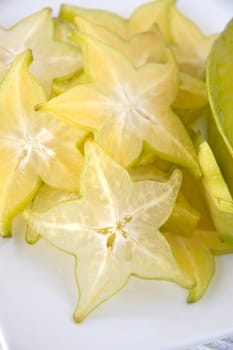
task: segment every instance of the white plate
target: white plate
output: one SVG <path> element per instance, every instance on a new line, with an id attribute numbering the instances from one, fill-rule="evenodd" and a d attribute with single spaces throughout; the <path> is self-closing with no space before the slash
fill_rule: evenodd
<path id="1" fill-rule="evenodd" d="M 94 349 L 109 350 L 148 349 L 158 350 L 179 349 L 192 344 L 228 333 L 233 330 L 233 319 L 232 315 L 233 305 L 233 281 L 232 277 L 233 261 L 233 256 L 217 257 L 217 267 L 214 279 L 205 297 L 198 303 L 189 306 L 185 301 L 186 292 L 175 285 L 166 282 L 146 281 L 132 279 L 124 289 L 109 301 L 100 307 L 81 325 L 74 324 L 71 317 L 76 301 L 76 290 L 73 274 L 73 258 L 57 250 L 43 241 L 32 247 L 25 244 L 19 227 L 13 239 L 0 239 L 0 274 L 1 278 L 0 289 L 0 337 L 5 339 L 5 350 L 74 350 L 81 349 L 90 350 Z M 178 5 L 199 24 L 207 33 L 222 30 L 233 13 L 233 0 L 180 0 Z M 58 10 L 59 0 L 36 0 L 32 1 L 24 0 L 0 0 L 0 24 L 9 26 L 22 17 L 44 6 L 51 6 Z M 82 6 L 105 8 L 127 15 L 136 6 L 144 1 L 138 0 L 120 0 L 113 2 L 106 0 L 79 0 L 78 4 Z"/>

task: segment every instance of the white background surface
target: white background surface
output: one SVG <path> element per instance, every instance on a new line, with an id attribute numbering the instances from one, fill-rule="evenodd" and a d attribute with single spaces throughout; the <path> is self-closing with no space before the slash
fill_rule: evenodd
<path id="1" fill-rule="evenodd" d="M 14 239 L 0 239 L 0 329 L 6 343 L 5 350 L 91 350 L 96 349 L 106 350 L 147 349 L 160 350 L 177 349 L 181 350 L 183 346 L 233 331 L 233 281 L 232 277 L 233 265 L 233 256 L 218 257 L 216 274 L 206 295 L 200 302 L 189 306 L 185 301 L 186 292 L 178 287 L 167 282 L 145 281 L 132 279 L 122 291 L 95 311 L 82 325 L 74 324 L 71 317 L 76 301 L 76 290 L 73 274 L 73 258 L 57 250 L 44 241 L 32 247 L 25 244 L 18 227 Z M 198 23 L 208 33 L 222 30 L 227 22 L 233 14 L 233 0 L 180 0 L 178 5 Z M 52 6 L 57 10 L 59 1 L 27 0 L 0 0 L 0 23 L 7 26 L 24 16 L 44 6 Z M 144 2 L 140 0 L 120 0 L 113 2 L 106 0 L 79 0 L 78 5 L 85 6 L 110 9 L 126 15 L 136 6 Z"/>

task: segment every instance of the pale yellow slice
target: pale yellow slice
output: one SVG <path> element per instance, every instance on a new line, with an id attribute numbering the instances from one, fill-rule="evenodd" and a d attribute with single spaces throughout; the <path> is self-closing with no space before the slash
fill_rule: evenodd
<path id="1" fill-rule="evenodd" d="M 206 85 L 202 80 L 196 78 L 189 74 L 180 72 L 179 77 L 179 89 L 178 94 L 173 106 L 177 109 L 185 109 L 187 110 L 201 108 L 207 105 L 208 103 L 208 97 Z"/>
<path id="2" fill-rule="evenodd" d="M 198 301 L 205 294 L 209 284 L 213 277 L 215 270 L 215 263 L 214 254 L 222 254 L 231 253 L 233 250 L 233 245 L 230 245 L 222 243 L 216 231 L 195 231 L 192 236 L 187 238 L 176 235 L 172 233 L 166 233 L 165 235 L 180 266 L 186 272 L 195 278 L 197 284 L 189 291 L 188 301 L 190 303 Z"/>
<path id="3" fill-rule="evenodd" d="M 79 16 L 75 17 L 74 22 L 79 32 L 87 34 L 99 40 L 124 54 L 134 65 L 135 67 L 139 67 L 146 63 L 153 62 L 163 62 L 166 58 L 166 44 L 164 39 L 156 25 L 148 29 L 151 30 L 146 31 L 136 34 L 127 40 L 123 40 L 118 34 L 113 32 L 101 25 L 96 24 L 85 17 L 86 16 Z M 79 43 L 79 36 L 77 31 L 75 31 L 70 35 L 74 42 Z"/>
<path id="4" fill-rule="evenodd" d="M 60 17 L 68 21 L 73 22 L 74 18 L 79 15 L 84 16 L 89 20 L 97 24 L 102 26 L 118 35 L 124 39 L 128 39 L 136 34 L 150 30 L 152 25 L 156 23 L 164 36 L 167 40 L 171 39 L 171 31 L 169 21 L 170 10 L 175 0 L 157 0 L 159 1 L 154 1 L 144 4 L 136 9 L 128 19 L 119 16 L 114 13 L 108 11 L 82 8 L 77 6 L 67 5 L 65 4 L 61 6 Z"/>
<path id="5" fill-rule="evenodd" d="M 112 32 L 108 29 L 89 20 L 84 15 L 75 16 L 74 22 L 80 32 L 90 35 L 114 48 L 123 54 L 137 67 L 139 67 L 146 63 L 153 62 L 164 62 L 167 44 L 157 26 L 153 26 L 150 31 L 142 32 L 133 36 L 128 40 L 122 40 L 117 34 Z M 202 80 L 186 73 L 180 72 L 179 75 L 179 88 L 178 93 L 173 105 L 179 115 L 180 113 L 185 123 L 192 121 L 186 115 L 190 116 L 190 111 L 195 110 L 197 119 L 200 115 L 199 110 L 208 104 L 208 99 L 206 85 Z M 79 43 L 79 33 L 74 31 L 71 36 L 75 43 Z"/>
<path id="6" fill-rule="evenodd" d="M 187 200 L 184 195 L 180 192 L 177 197 L 177 199 L 172 213 L 161 229 L 162 232 L 172 232 L 179 235 L 187 236 L 191 236 L 198 223 L 200 219 L 200 215 L 198 211 L 193 208 L 192 207 Z M 147 180 L 156 181 L 167 181 L 168 177 L 168 174 L 155 167 L 154 165 L 149 165 L 145 166 L 141 166 L 130 168 L 129 172 L 131 176 L 134 181 L 143 181 Z"/>
<path id="7" fill-rule="evenodd" d="M 220 169 L 213 154 L 211 149 L 206 141 L 205 141 L 200 144 L 198 154 L 199 161 L 203 176 L 202 181 L 204 188 L 207 201 L 212 218 L 216 228 L 220 236 L 223 241 L 233 243 L 233 200 L 231 194 L 225 181 L 223 177 Z"/>
<path id="8" fill-rule="evenodd" d="M 215 35 L 205 36 L 201 31 L 190 19 L 186 17 L 173 6 L 170 12 L 170 22 L 172 35 L 173 47 L 173 51 L 177 60 L 179 66 L 182 72 L 185 72 L 193 76 L 202 80 L 205 79 L 205 74 L 208 55 L 210 51 L 212 45 L 217 36 Z"/>
<path id="9" fill-rule="evenodd" d="M 30 16 L 23 19 L 10 29 L 0 28 L 0 79 L 2 79 L 8 70 L 10 66 L 18 54 L 21 53 L 27 49 L 32 49 L 34 60 L 31 67 L 31 70 L 45 90 L 48 96 L 50 94 L 52 82 L 54 78 L 71 75 L 82 67 L 82 61 L 80 51 L 79 49 L 66 43 L 58 42 L 53 39 L 54 29 L 53 24 L 53 20 L 51 16 L 51 9 L 46 8 L 38 12 L 37 12 Z"/>
<path id="10" fill-rule="evenodd" d="M 46 98 L 43 90 L 29 71 L 29 67 L 32 61 L 31 51 L 27 51 L 17 57 L 11 69 L 2 82 L 0 86 L 0 151 L 1 155 L 0 176 L 0 234 L 5 235 L 9 235 L 11 231 L 11 220 L 31 199 L 35 194 L 42 180 L 54 187 L 72 191 L 79 191 L 79 177 L 83 162 L 83 158 L 76 145 L 81 142 L 86 135 L 84 131 L 72 127 L 43 112 L 34 112 L 34 105 L 45 102 Z"/>
<path id="11" fill-rule="evenodd" d="M 166 63 L 148 63 L 137 69 L 121 53 L 89 36 L 83 34 L 80 39 L 84 55 L 84 67 L 85 73 L 93 82 L 89 84 L 83 84 L 74 88 L 38 107 L 38 109 L 52 113 L 60 118 L 77 124 L 94 132 L 95 139 L 110 156 L 125 167 L 131 166 L 141 153 L 144 140 L 150 145 L 156 154 L 163 158 L 179 164 L 190 169 L 198 177 L 200 173 L 196 160 L 196 154 L 187 132 L 180 120 L 172 111 L 170 107 L 176 98 L 178 80 L 176 64 L 168 50 Z"/>
<path id="12" fill-rule="evenodd" d="M 87 142 L 85 149 L 85 165 L 80 188 L 82 198 L 61 203 L 42 213 L 28 210 L 24 214 L 29 226 L 59 248 L 76 256 L 76 275 L 79 291 L 79 300 L 73 318 L 80 323 L 93 309 L 113 295 L 123 287 L 131 275 L 149 279 L 163 279 L 175 282 L 186 288 L 191 288 L 194 283 L 193 279 L 179 269 L 164 236 L 159 232 L 159 228 L 167 219 L 171 213 L 181 184 L 181 173 L 177 169 L 167 182 L 160 182 L 146 181 L 133 183 L 126 170 L 121 167 L 105 154 L 98 146 L 91 142 Z"/>
<path id="13" fill-rule="evenodd" d="M 39 190 L 34 200 L 33 201 L 31 206 L 33 211 L 41 212 L 45 211 L 57 204 L 61 202 L 73 199 L 77 199 L 79 197 L 78 193 L 68 192 L 63 191 L 50 187 L 47 185 L 43 185 Z M 30 227 L 27 226 L 26 231 L 26 240 L 29 244 L 33 244 L 35 243 L 39 240 L 40 236 L 39 234 Z"/>

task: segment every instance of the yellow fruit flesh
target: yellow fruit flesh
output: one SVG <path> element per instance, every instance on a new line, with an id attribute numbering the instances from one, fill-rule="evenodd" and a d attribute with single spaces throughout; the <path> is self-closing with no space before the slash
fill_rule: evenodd
<path id="1" fill-rule="evenodd" d="M 84 71 L 93 83 L 80 85 L 51 100 L 47 104 L 40 106 L 41 110 L 47 111 L 62 119 L 68 120 L 95 131 L 95 139 L 107 153 L 125 167 L 131 166 L 142 152 L 143 140 L 147 141 L 160 157 L 186 166 L 198 177 L 199 171 L 193 146 L 184 127 L 178 118 L 171 110 L 169 106 L 175 99 L 177 88 L 177 72 L 175 63 L 171 55 L 167 51 L 167 62 L 162 64 L 158 63 L 147 64 L 136 70 L 125 57 L 115 50 L 104 44 L 88 36 L 82 35 L 80 39 L 84 54 Z M 129 145 L 125 150 L 125 144 Z"/>
<path id="2" fill-rule="evenodd" d="M 36 113 L 33 108 L 37 103 L 46 102 L 45 93 L 31 74 L 28 69 L 32 59 L 30 50 L 26 52 L 18 56 L 9 72 L 1 83 L 0 90 L 0 148 L 2 156 L 2 161 L 0 177 L 0 223 L 2 235 L 9 235 L 11 219 L 29 202 L 37 190 L 42 180 L 52 186 L 56 187 L 69 189 L 73 191 L 78 191 L 79 187 L 79 175 L 83 162 L 83 158 L 76 146 L 86 134 L 82 131 L 69 127 L 61 122 L 43 113 Z"/>
<path id="3" fill-rule="evenodd" d="M 195 282 L 187 274 L 179 270 L 173 257 L 169 246 L 158 228 L 166 221 L 172 211 L 181 182 L 181 175 L 179 171 L 175 171 L 168 181 L 164 182 L 144 181 L 133 183 L 125 170 L 106 156 L 98 146 L 91 142 L 87 142 L 85 149 L 85 165 L 81 183 L 81 199 L 67 201 L 54 206 L 47 211 L 41 213 L 34 211 L 26 211 L 25 216 L 30 227 L 59 248 L 72 254 L 77 257 L 76 268 L 76 276 L 79 289 L 79 301 L 74 315 L 75 321 L 80 322 L 96 307 L 115 293 L 124 286 L 131 274 L 142 278 L 171 280 L 185 287 L 191 288 Z"/>

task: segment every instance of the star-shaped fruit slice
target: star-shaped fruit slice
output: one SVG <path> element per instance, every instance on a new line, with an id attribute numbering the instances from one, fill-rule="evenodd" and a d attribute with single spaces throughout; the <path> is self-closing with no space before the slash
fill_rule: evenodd
<path id="1" fill-rule="evenodd" d="M 117 35 L 104 27 L 89 20 L 83 15 L 80 15 L 74 18 L 74 23 L 77 27 L 78 31 L 92 36 L 119 51 L 123 54 L 137 67 L 139 67 L 146 63 L 153 62 L 164 62 L 167 44 L 157 26 L 153 25 L 151 29 L 152 30 L 136 34 L 127 40 L 123 40 Z M 199 110 L 208 104 L 208 99 L 206 86 L 205 82 L 187 73 L 179 72 L 179 88 L 177 96 L 173 106 L 179 115 L 179 111 L 183 119 L 186 123 L 186 119 L 183 116 L 189 115 L 192 110 L 197 111 L 196 116 L 199 117 Z M 78 32 L 74 31 L 70 36 L 75 43 L 79 42 Z"/>
<path id="2" fill-rule="evenodd" d="M 180 77 L 178 94 L 176 100 L 172 106 L 176 109 L 190 110 L 200 108 L 206 106 L 208 103 L 208 97 L 206 83 L 201 80 L 191 75 L 186 73 L 180 72 L 179 77 Z"/>
<path id="3" fill-rule="evenodd" d="M 188 302 L 192 303 L 198 301 L 205 294 L 209 284 L 211 281 L 215 272 L 215 260 L 214 255 L 233 253 L 233 245 L 226 244 L 221 241 L 216 231 L 195 231 L 191 237 L 184 237 L 171 233 L 166 233 L 165 236 L 169 243 L 172 249 L 172 251 L 180 266 L 186 272 L 192 276 L 196 281 L 196 285 L 189 290 Z"/>
<path id="4" fill-rule="evenodd" d="M 171 215 L 165 223 L 161 228 L 161 232 L 172 232 L 179 235 L 188 236 L 192 235 L 193 232 L 197 225 L 200 218 L 199 212 L 192 207 L 180 190 L 177 199 Z M 143 181 L 147 180 L 154 181 L 160 181 L 160 182 L 168 180 L 168 173 L 162 171 L 153 165 L 145 165 L 143 166 L 131 167 L 133 168 L 129 169 L 129 173 L 133 180 L 134 181 Z"/>
<path id="5" fill-rule="evenodd" d="M 44 184 L 39 190 L 37 194 L 32 203 L 32 207 L 34 211 L 39 212 L 47 211 L 49 208 L 54 206 L 54 205 L 67 200 L 76 199 L 80 196 L 79 195 L 78 193 L 62 191 Z M 33 244 L 37 242 L 39 240 L 40 236 L 39 234 L 30 227 L 27 226 L 26 231 L 26 240 L 29 244 Z"/>
<path id="6" fill-rule="evenodd" d="M 147 279 L 162 279 L 176 282 L 183 287 L 189 288 L 193 287 L 193 279 L 179 269 L 164 236 L 160 233 L 159 228 L 167 219 L 171 213 L 180 187 L 182 178 L 179 170 L 175 170 L 168 182 L 161 182 L 145 181 L 134 183 L 124 168 L 107 156 L 99 146 L 92 142 L 86 142 L 85 151 L 85 165 L 80 184 L 81 194 L 80 199 L 63 202 L 42 213 L 28 210 L 24 214 L 29 226 L 57 247 L 77 257 L 76 266 L 76 275 L 79 291 L 79 300 L 74 315 L 75 321 L 80 322 L 95 308 L 113 295 L 123 287 L 131 275 Z"/>
<path id="7" fill-rule="evenodd" d="M 233 199 L 226 183 L 223 177 L 220 169 L 217 163 L 213 153 L 207 142 L 203 141 L 199 147 L 198 155 L 199 161 L 203 176 L 202 175 L 202 180 L 204 191 L 207 201 L 211 215 L 213 221 L 218 232 L 220 236 L 223 241 L 233 243 Z"/>
<path id="8" fill-rule="evenodd" d="M 213 43 L 216 38 L 216 35 L 205 36 L 195 24 L 191 20 L 187 18 L 181 13 L 173 6 L 170 12 L 170 21 L 173 43 L 172 48 L 179 66 L 182 72 L 185 72 L 193 76 L 202 80 L 205 79 L 205 72 L 206 68 L 207 60 L 211 47 Z"/>
<path id="9" fill-rule="evenodd" d="M 0 27 L 0 79 L 2 79 L 17 55 L 27 49 L 32 49 L 34 60 L 31 67 L 31 70 L 45 90 L 48 95 L 50 94 L 51 84 L 54 78 L 70 75 L 82 68 L 82 61 L 80 51 L 79 49 L 65 43 L 56 41 L 53 39 L 54 29 L 53 20 L 51 16 L 51 9 L 46 8 L 22 20 L 10 29 L 5 29 Z"/>
<path id="10" fill-rule="evenodd" d="M 174 111 L 178 115 L 185 125 L 189 125 L 198 119 L 202 119 L 207 115 L 209 111 L 208 96 L 207 92 L 206 83 L 198 78 L 186 73 L 180 72 L 179 75 L 179 88 L 176 100 L 173 104 Z"/>
<path id="11" fill-rule="evenodd" d="M 65 21 L 58 17 L 54 17 L 56 18 L 53 18 L 54 29 L 53 38 L 56 40 L 54 41 L 62 42 L 76 47 L 80 47 L 74 41 L 70 40 L 70 35 L 76 28 L 75 24 Z"/>
<path id="12" fill-rule="evenodd" d="M 143 150 L 143 140 L 147 142 L 160 157 L 179 164 L 190 169 L 195 175 L 199 176 L 199 170 L 196 160 L 196 154 L 194 148 L 185 128 L 179 119 L 172 111 L 170 107 L 176 96 L 177 90 L 177 68 L 172 56 L 168 50 L 166 54 L 167 58 L 165 63 L 148 63 L 137 69 L 121 53 L 89 36 L 83 34 L 80 39 L 84 55 L 84 71 L 92 82 L 74 87 L 58 97 L 52 99 L 45 104 L 38 106 L 38 109 L 53 113 L 57 117 L 94 131 L 95 139 L 110 156 L 125 167 L 132 165 Z"/>
<path id="13" fill-rule="evenodd" d="M 80 7 L 65 4 L 61 6 L 60 17 L 66 21 L 73 22 L 76 16 L 85 16 L 89 20 L 97 24 L 102 26 L 123 38 L 124 39 L 128 39 L 137 34 L 150 30 L 152 25 L 157 24 L 165 38 L 169 40 L 171 37 L 169 18 L 170 10 L 175 0 L 159 0 L 157 1 L 153 1 L 142 5 L 135 9 L 135 10 L 128 19 L 119 16 L 108 11 L 91 9 L 87 9 Z"/>
<path id="14" fill-rule="evenodd" d="M 198 230 L 207 231 L 214 231 L 215 229 L 214 225 L 212 221 L 203 191 L 203 185 L 201 181 L 201 179 L 196 179 L 189 173 L 185 170 L 182 172 L 183 178 L 181 189 L 181 192 L 192 207 L 195 210 L 199 213 L 199 220 L 197 224 L 197 228 Z"/>
<path id="15" fill-rule="evenodd" d="M 189 236 L 192 234 L 197 225 L 200 216 L 198 212 L 190 206 L 185 197 L 180 192 L 178 195 L 172 212 L 168 219 L 161 228 L 161 232 L 172 232 L 180 235 Z M 46 211 L 53 206 L 63 201 L 66 201 L 72 199 L 76 199 L 79 197 L 78 193 L 67 192 L 44 185 L 39 190 L 31 206 L 32 210 L 36 212 L 42 212 Z M 148 181 L 167 182 L 169 176 L 151 164 L 150 166 L 141 166 L 130 169 L 129 174 L 134 182 L 143 181 Z M 30 227 L 27 227 L 26 234 L 26 241 L 30 244 L 36 243 L 41 236 Z"/>
<path id="16" fill-rule="evenodd" d="M 46 99 L 44 91 L 29 71 L 29 67 L 32 60 L 32 56 L 30 51 L 26 51 L 17 57 L 10 70 L 0 85 L 0 151 L 1 155 L 0 176 L 0 234 L 5 235 L 10 234 L 11 228 L 11 219 L 31 200 L 38 188 L 42 180 L 46 183 L 54 187 L 70 191 L 79 191 L 79 175 L 83 162 L 83 158 L 76 145 L 86 136 L 86 132 L 72 127 L 49 115 L 44 113 L 34 111 L 34 106 L 39 103 L 44 103 Z"/>
<path id="17" fill-rule="evenodd" d="M 88 19 L 84 16 L 78 15 L 80 16 L 75 17 L 74 22 L 79 32 L 89 35 L 119 51 L 129 59 L 133 63 L 135 67 L 139 67 L 146 63 L 153 62 L 161 62 L 165 59 L 166 45 L 165 41 L 162 35 L 157 27 L 153 26 L 150 30 L 140 33 L 136 34 L 127 40 L 121 39 L 118 35 L 101 25 L 96 24 Z M 74 42 L 79 42 L 78 32 L 76 30 L 70 35 Z"/>

